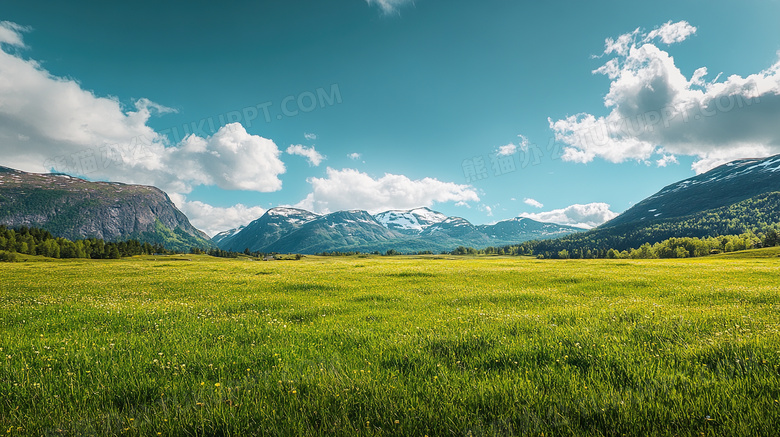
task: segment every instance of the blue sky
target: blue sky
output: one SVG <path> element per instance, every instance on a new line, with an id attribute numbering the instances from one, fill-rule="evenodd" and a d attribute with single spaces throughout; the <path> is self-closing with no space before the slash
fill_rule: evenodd
<path id="1" fill-rule="evenodd" d="M 551 2 L 433 0 L 397 1 L 199 2 L 166 3 L 48 2 L 10 0 L 0 6 L 2 54 L 0 61 L 0 164 L 30 171 L 62 170 L 92 179 L 151 184 L 162 187 L 197 226 L 211 234 L 248 222 L 276 205 L 294 205 L 320 212 L 348 209 L 380 210 L 426 206 L 480 224 L 523 215 L 546 221 L 595 226 L 667 185 L 732 159 L 780 154 L 780 69 L 778 65 L 780 1 L 763 1 Z M 638 128 L 618 127 L 627 120 Z"/>

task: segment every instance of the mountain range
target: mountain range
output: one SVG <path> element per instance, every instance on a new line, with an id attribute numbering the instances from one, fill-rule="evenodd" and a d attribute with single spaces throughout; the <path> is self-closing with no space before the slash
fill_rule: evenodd
<path id="1" fill-rule="evenodd" d="M 533 239 L 551 238 L 582 231 L 575 227 L 539 222 L 526 218 L 517 218 L 490 225 L 474 225 L 461 217 L 450 217 L 425 207 L 408 210 L 392 210 L 373 215 L 363 210 L 342 211 L 321 215 L 295 208 L 277 207 L 269 210 L 261 217 L 246 226 L 220 233 L 212 239 L 222 249 L 232 251 L 295 253 L 345 252 L 352 251 L 368 252 L 394 250 L 402 253 L 428 251 L 434 252 L 451 251 L 460 246 L 479 247 L 514 244 Z"/>

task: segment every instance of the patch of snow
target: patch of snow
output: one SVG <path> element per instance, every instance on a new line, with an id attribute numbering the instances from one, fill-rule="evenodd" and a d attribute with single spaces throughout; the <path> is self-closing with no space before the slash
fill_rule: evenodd
<path id="1" fill-rule="evenodd" d="M 373 217 L 386 228 L 409 230 L 420 232 L 434 224 L 444 222 L 448 217 L 444 215 L 423 207 L 410 210 L 393 210 L 380 213 Z"/>
<path id="2" fill-rule="evenodd" d="M 244 229 L 246 227 L 244 226 L 240 226 L 240 227 L 221 232 L 217 234 L 212 238 L 218 240 L 229 238 L 234 236 Z"/>
<path id="3" fill-rule="evenodd" d="M 225 234 L 226 236 L 230 236 L 235 235 L 245 228 L 245 226 L 241 226 L 239 227 L 228 231 L 227 230 Z"/>
<path id="4" fill-rule="evenodd" d="M 431 223 L 438 223 L 443 221 L 448 218 L 446 215 L 433 211 L 427 208 L 417 208 L 409 211 L 409 212 L 424 222 Z"/>

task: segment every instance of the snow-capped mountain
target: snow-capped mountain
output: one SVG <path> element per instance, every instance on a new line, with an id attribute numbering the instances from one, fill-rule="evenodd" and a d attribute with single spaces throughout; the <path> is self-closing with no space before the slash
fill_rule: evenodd
<path id="1" fill-rule="evenodd" d="M 442 213 L 434 211 L 425 207 L 408 210 L 393 210 L 387 211 L 374 215 L 374 218 L 385 227 L 399 232 L 413 234 L 418 234 L 430 226 L 445 221 L 448 217 Z"/>
<path id="2" fill-rule="evenodd" d="M 220 239 L 217 243 L 220 248 L 237 252 L 247 249 L 254 251 L 262 251 L 267 247 L 287 235 L 293 232 L 306 223 L 321 216 L 301 209 L 285 207 L 278 207 L 267 210 L 265 214 L 245 227 L 223 232 L 219 235 L 226 234 L 227 236 Z"/>

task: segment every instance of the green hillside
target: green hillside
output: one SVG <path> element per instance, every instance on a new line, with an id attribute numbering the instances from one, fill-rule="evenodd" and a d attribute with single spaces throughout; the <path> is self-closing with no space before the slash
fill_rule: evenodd
<path id="1" fill-rule="evenodd" d="M 655 220 L 644 224 L 635 222 L 607 227 L 597 228 L 590 231 L 551 240 L 529 242 L 512 247 L 512 251 L 522 253 L 548 254 L 548 256 L 566 250 L 571 253 L 588 251 L 597 252 L 615 249 L 619 251 L 637 248 L 646 243 L 652 244 L 676 237 L 695 237 L 699 238 L 741 234 L 749 231 L 760 230 L 780 224 L 780 192 L 772 192 L 741 201 L 731 205 L 676 218 Z"/>

